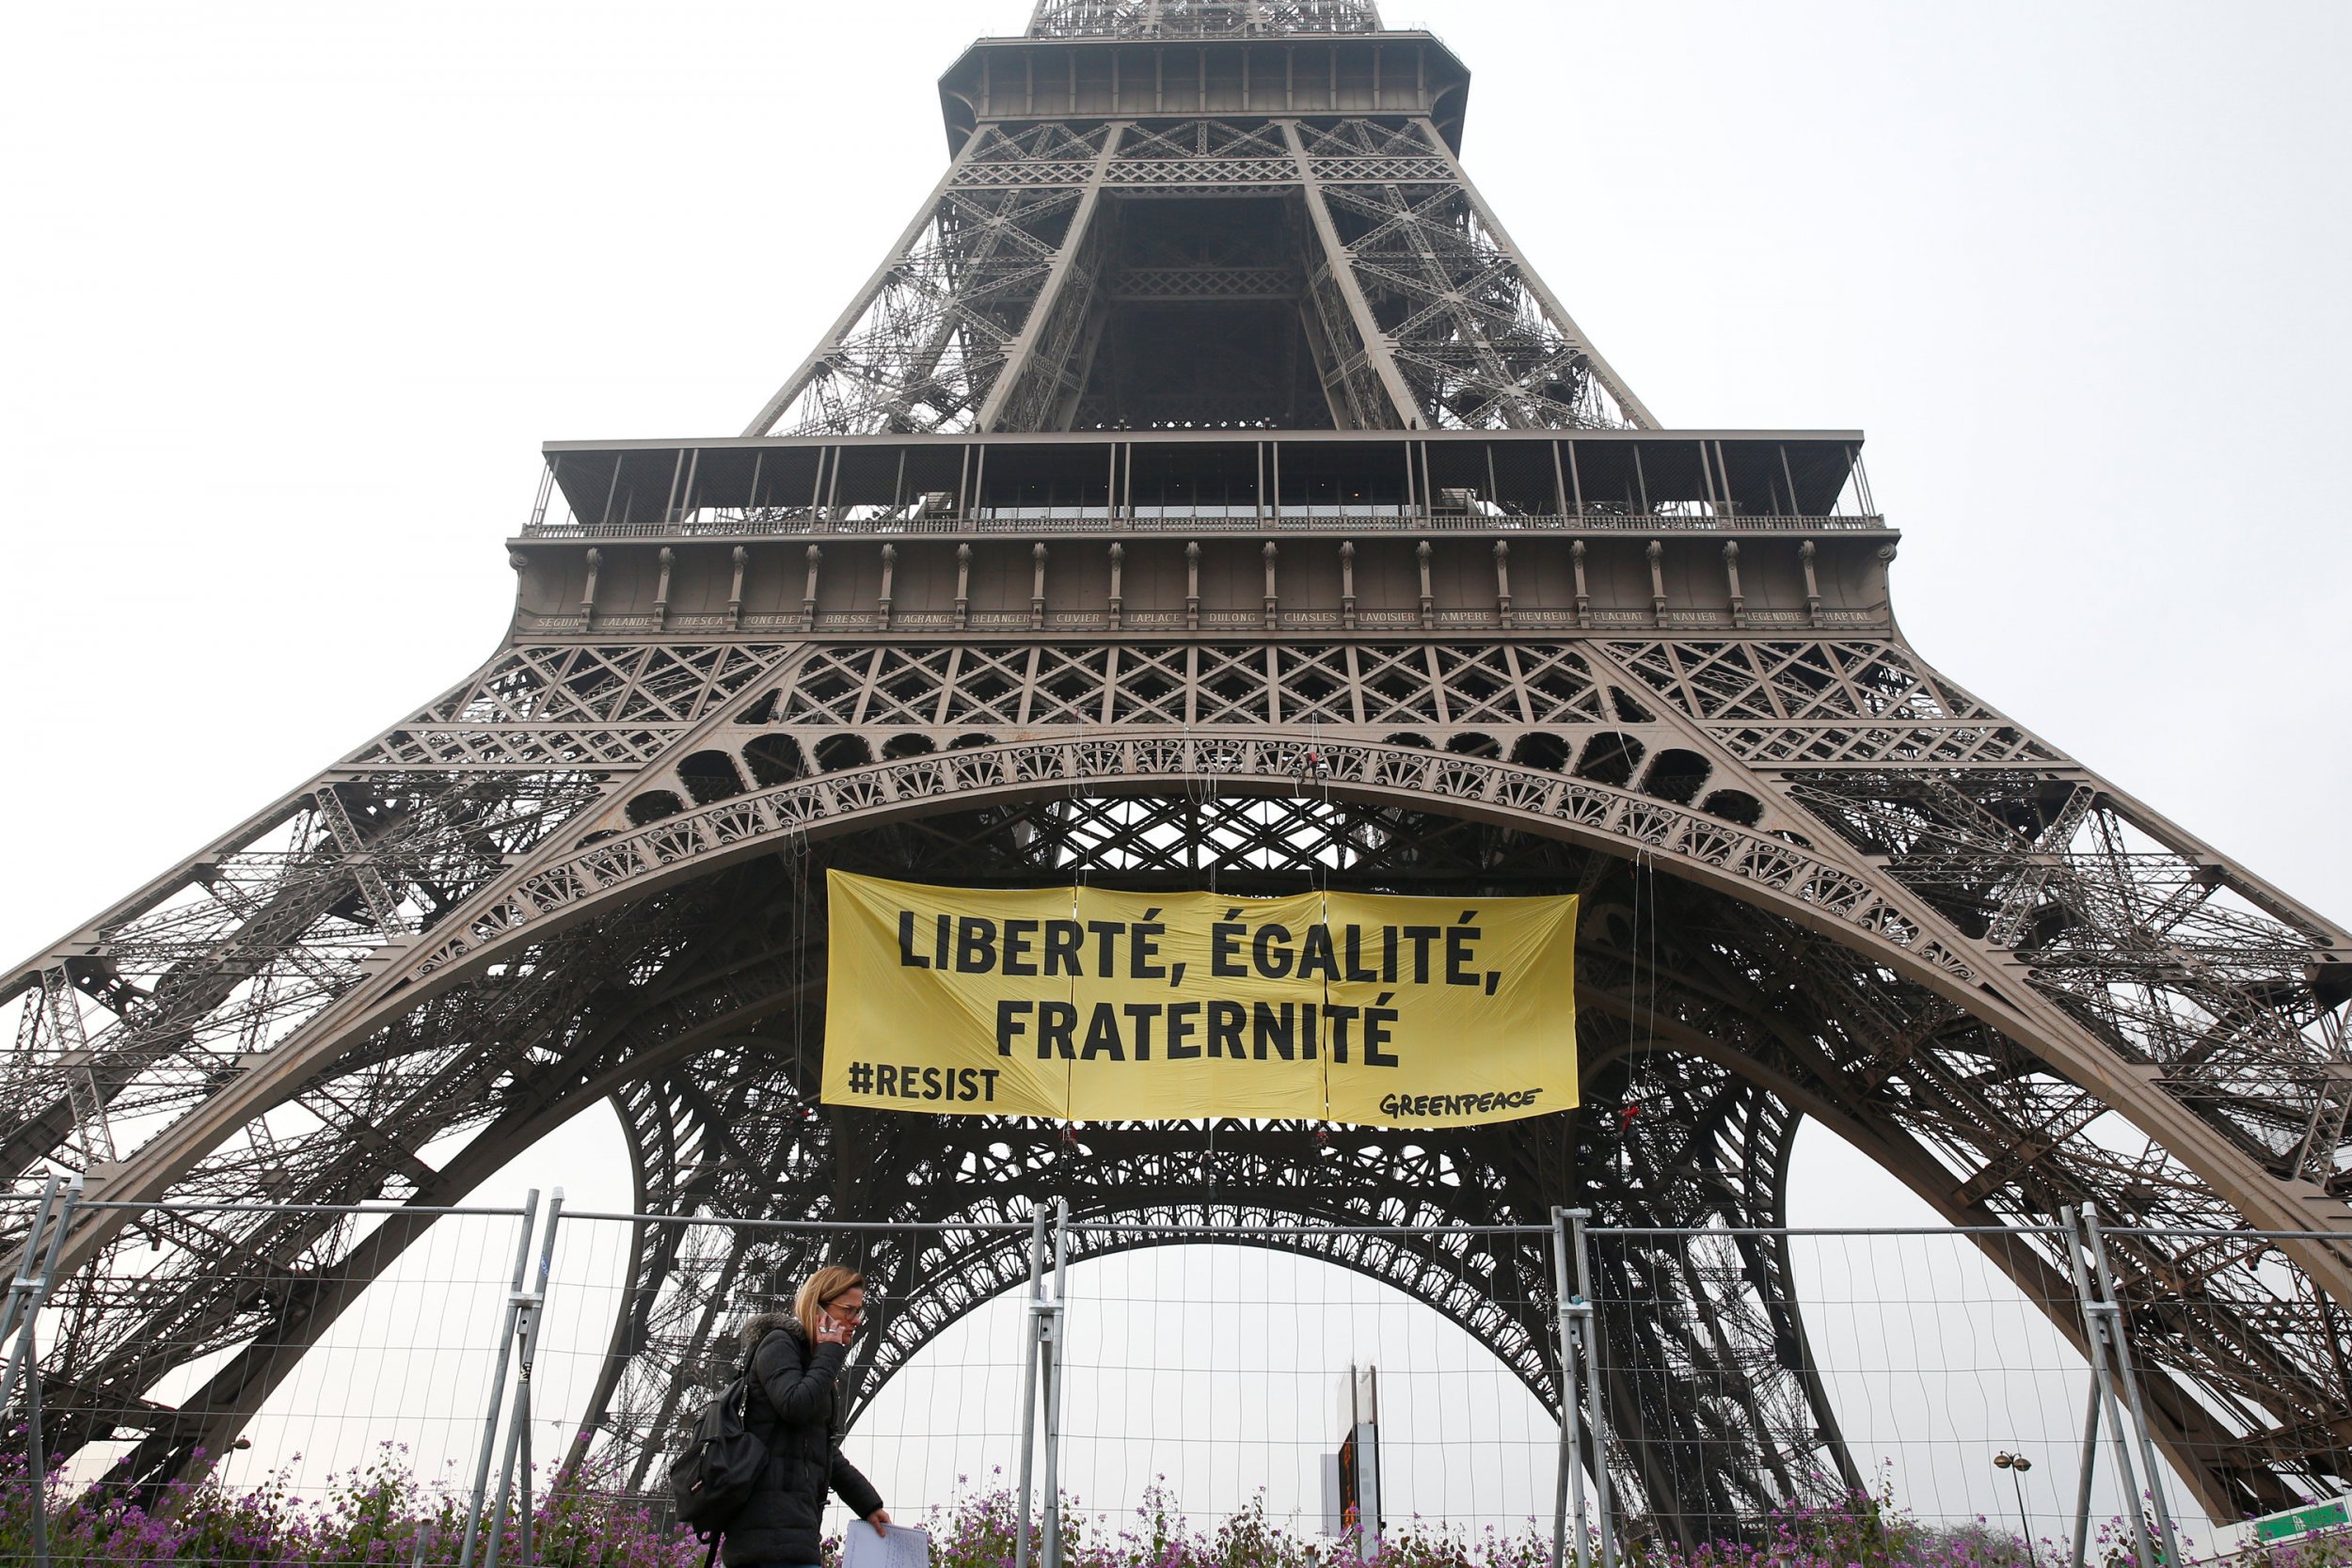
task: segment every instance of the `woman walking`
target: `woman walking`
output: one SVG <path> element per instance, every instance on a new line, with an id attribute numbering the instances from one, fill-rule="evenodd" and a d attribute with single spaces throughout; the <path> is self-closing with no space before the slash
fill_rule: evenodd
<path id="1" fill-rule="evenodd" d="M 730 1568 L 813 1568 L 820 1562 L 820 1528 L 828 1489 L 838 1495 L 854 1514 L 884 1532 L 890 1521 L 878 1491 L 839 1451 L 843 1405 L 838 1381 L 850 1338 L 862 1321 L 866 1285 L 861 1275 L 844 1267 L 825 1267 L 800 1285 L 791 1314 L 756 1314 L 743 1327 L 743 1346 L 753 1356 L 747 1428 L 768 1441 L 768 1464 L 761 1481 L 724 1531 L 723 1561 Z"/>

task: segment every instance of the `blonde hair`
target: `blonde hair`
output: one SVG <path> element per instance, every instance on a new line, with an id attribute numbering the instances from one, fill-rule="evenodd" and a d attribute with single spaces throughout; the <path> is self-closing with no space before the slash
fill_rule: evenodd
<path id="1" fill-rule="evenodd" d="M 823 1308 L 851 1291 L 863 1289 L 866 1283 L 863 1275 L 841 1266 L 827 1266 L 811 1275 L 800 1287 L 795 1296 L 793 1311 L 812 1348 L 819 1342 L 819 1317 Z"/>

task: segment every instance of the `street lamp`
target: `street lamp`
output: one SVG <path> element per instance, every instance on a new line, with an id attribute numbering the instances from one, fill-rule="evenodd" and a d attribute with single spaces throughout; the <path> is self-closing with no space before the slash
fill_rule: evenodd
<path id="1" fill-rule="evenodd" d="M 2039 1568 L 2022 1493 L 2022 1474 L 2032 1467 L 2032 1462 L 2024 1455 L 2002 1451 L 1994 1456 L 1994 1463 L 1996 1467 L 2010 1471 L 2021 1521 L 2021 1532 L 2032 1568 Z"/>

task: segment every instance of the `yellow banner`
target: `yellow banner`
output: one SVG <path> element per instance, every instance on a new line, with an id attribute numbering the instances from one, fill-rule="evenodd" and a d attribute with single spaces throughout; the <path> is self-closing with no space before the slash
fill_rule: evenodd
<path id="1" fill-rule="evenodd" d="M 1320 1119 L 1379 1126 L 1464 1126 L 1544 1114 L 1576 1105 L 1573 897 L 1465 900 L 1326 893 L 1274 898 L 1124 893 L 1079 887 L 995 893 L 907 884 L 831 872 L 828 998 L 822 1099 L 829 1103 L 949 1115 L 1010 1115 L 1094 1121 L 1236 1117 Z"/>

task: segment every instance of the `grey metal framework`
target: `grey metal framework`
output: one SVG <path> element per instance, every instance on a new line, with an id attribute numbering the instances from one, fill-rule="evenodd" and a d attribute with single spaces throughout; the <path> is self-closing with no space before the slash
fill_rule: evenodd
<path id="1" fill-rule="evenodd" d="M 954 158 L 936 190 L 823 341 L 762 409 L 745 434 L 993 432 L 1247 424 L 1377 430 L 1656 426 L 1519 253 L 1454 156 L 1469 73 L 1432 35 L 1381 30 L 1375 8 L 1358 0 L 1048 0 L 1025 40 L 981 40 L 941 83 Z"/>
<path id="2" fill-rule="evenodd" d="M 1025 39 L 981 40 L 943 79 L 953 164 L 887 262 L 742 437 L 696 443 L 559 443 L 512 560 L 516 617 L 484 668 L 8 974 L 16 1044 L 0 1093 L 8 1171 L 80 1170 L 94 1199 L 444 1204 L 584 1105 L 619 1107 L 643 1212 L 936 1222 L 935 1243 L 877 1262 L 899 1313 L 866 1351 L 867 1389 L 1026 1264 L 993 1225 L 1057 1196 L 1083 1220 L 1228 1222 L 1373 1275 L 1475 1325 L 1534 1391 L 1561 1398 L 1543 1248 L 1479 1241 L 1440 1267 L 1359 1233 L 1286 1231 L 1280 1220 L 1546 1224 L 1561 1204 L 1610 1224 L 1768 1228 L 1782 1220 L 1792 1129 L 1823 1120 L 1958 1224 L 2043 1227 L 2069 1206 L 2102 1213 L 2152 1423 L 2209 1513 L 2235 1517 L 2352 1478 L 2350 937 L 1939 674 L 1904 642 L 1887 597 L 1897 541 L 1869 497 L 1853 432 L 1661 431 L 1534 276 L 1454 159 L 1467 73 L 1429 34 L 1383 30 L 1368 4 L 1048 1 Z M 1581 893 L 1584 1110 L 1492 1129 L 1414 1133 L 1284 1124 L 1075 1127 L 890 1116 L 818 1105 L 826 866 L 975 885 L 1087 876 L 1120 885 Z M 313 1337 L 419 1229 L 277 1209 L 143 1218 L 85 1208 L 62 1258 L 108 1280 L 53 1338 L 44 1364 L 51 1449 L 135 1436 L 117 1478 L 151 1482 L 229 1439 Z M 1629 1241 L 1598 1258 L 1611 1298 L 1662 1304 L 1604 1323 L 1612 1473 L 1633 1510 L 1692 1540 L 1852 1470 L 1818 1386 L 1785 1256 L 1752 1233 L 1706 1271 Z M 595 1413 L 600 1464 L 640 1478 L 742 1290 L 806 1259 L 676 1227 L 644 1236 Z M 188 1401 L 156 1402 L 148 1325 L 223 1356 Z M 1994 1254 L 2036 1301 L 2071 1302 L 2064 1251 L 2037 1229 Z M 2271 1250 L 2173 1232 L 2252 1227 L 2304 1235 Z"/>
<path id="3" fill-rule="evenodd" d="M 1376 7 L 1368 0 L 1038 0 L 1029 27 L 1029 36 L 1044 38 L 1121 38 L 1173 39 L 1375 33 L 1381 31 Z"/>

